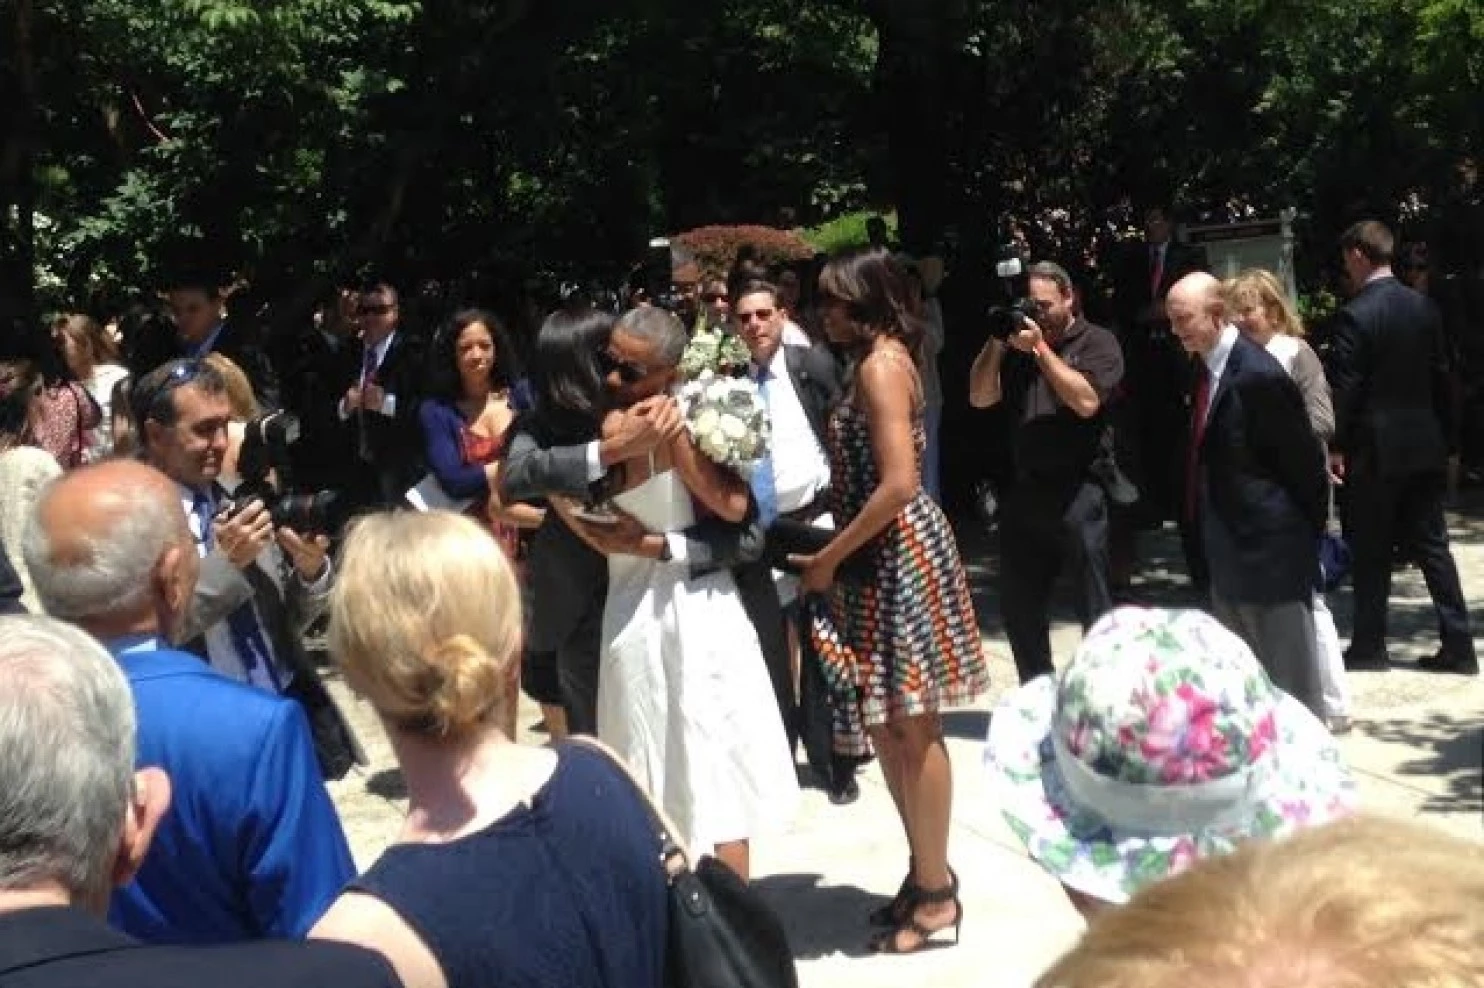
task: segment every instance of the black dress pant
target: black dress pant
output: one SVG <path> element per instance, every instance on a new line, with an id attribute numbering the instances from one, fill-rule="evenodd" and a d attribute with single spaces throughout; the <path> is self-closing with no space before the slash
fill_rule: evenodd
<path id="1" fill-rule="evenodd" d="M 1384 652 L 1387 629 L 1387 609 L 1392 577 L 1393 546 L 1400 546 L 1404 557 L 1416 563 L 1422 573 L 1435 609 L 1441 645 L 1456 657 L 1475 655 L 1469 620 L 1457 568 L 1450 551 L 1443 509 L 1446 476 L 1442 470 L 1385 478 L 1357 463 L 1352 469 L 1343 488 L 1342 514 L 1345 536 L 1352 551 L 1352 576 L 1354 588 L 1354 617 L 1351 649 L 1361 656 Z"/>
<path id="2" fill-rule="evenodd" d="M 1071 573 L 1076 585 L 1076 607 L 1084 630 L 1113 607 L 1108 578 L 1108 516 L 1105 493 L 1094 483 L 1052 485 L 1022 482 L 1013 489 L 1005 505 L 1000 528 L 1002 567 L 1000 587 L 1002 618 L 1022 684 L 1053 670 L 1048 613 L 1058 575 L 1065 569 Z"/>

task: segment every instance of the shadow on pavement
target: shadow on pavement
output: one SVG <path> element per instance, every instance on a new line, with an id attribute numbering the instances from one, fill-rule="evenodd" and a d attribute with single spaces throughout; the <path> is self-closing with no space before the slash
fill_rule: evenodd
<path id="1" fill-rule="evenodd" d="M 869 956 L 867 945 L 873 930 L 867 925 L 867 916 L 872 910 L 889 902 L 891 897 L 847 885 L 821 886 L 822 876 L 818 874 L 783 874 L 758 878 L 751 884 L 782 919 L 795 959 L 803 961 L 839 954 L 849 957 Z"/>
<path id="2" fill-rule="evenodd" d="M 1447 793 L 1431 795 L 1422 805 L 1423 811 L 1484 813 L 1484 715 L 1466 718 L 1444 714 L 1433 714 L 1422 720 L 1373 720 L 1359 727 L 1365 734 L 1383 742 L 1405 745 L 1421 752 L 1421 756 L 1397 766 L 1396 772 L 1399 782 L 1410 776 L 1436 779 L 1444 784 Z"/>

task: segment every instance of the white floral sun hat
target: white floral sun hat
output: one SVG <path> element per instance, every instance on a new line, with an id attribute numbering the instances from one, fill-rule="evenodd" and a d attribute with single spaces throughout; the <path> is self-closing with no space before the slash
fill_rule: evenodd
<path id="1" fill-rule="evenodd" d="M 1354 784 L 1327 729 L 1304 706 L 1275 687 L 1244 642 L 1203 612 L 1122 608 L 1096 622 L 1060 679 L 1046 674 L 1008 695 L 993 713 L 985 760 L 1004 815 L 1033 858 L 1069 888 L 1111 903 L 1122 903 L 1140 888 L 1182 870 L 1197 859 L 1227 853 L 1247 839 L 1270 838 L 1348 814 L 1355 806 Z"/>

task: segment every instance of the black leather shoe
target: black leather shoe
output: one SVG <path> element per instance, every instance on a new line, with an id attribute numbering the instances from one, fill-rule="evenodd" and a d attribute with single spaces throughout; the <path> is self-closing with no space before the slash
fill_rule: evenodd
<path id="1" fill-rule="evenodd" d="M 1390 668 L 1391 662 L 1385 650 L 1375 651 L 1363 651 L 1359 652 L 1352 648 L 1344 651 L 1343 660 L 1345 668 L 1350 671 L 1383 671 Z"/>
<path id="2" fill-rule="evenodd" d="M 1422 658 L 1418 663 L 1419 669 L 1429 672 L 1448 673 L 1467 675 L 1479 675 L 1480 668 L 1476 654 L 1461 655 L 1444 648 L 1432 656 Z"/>
<path id="3" fill-rule="evenodd" d="M 828 788 L 828 797 L 831 805 L 844 806 L 855 802 L 860 797 L 860 790 L 853 773 L 840 778 L 835 779 Z"/>

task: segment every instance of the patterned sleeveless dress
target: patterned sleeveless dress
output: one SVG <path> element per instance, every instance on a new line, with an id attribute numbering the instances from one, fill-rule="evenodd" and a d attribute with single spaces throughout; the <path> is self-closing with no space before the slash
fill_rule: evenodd
<path id="1" fill-rule="evenodd" d="M 857 553 L 869 558 L 869 576 L 841 575 L 827 595 L 813 597 L 811 636 L 820 656 L 833 700 L 835 752 L 859 757 L 870 753 L 864 729 L 970 702 L 988 688 L 988 672 L 968 584 L 951 526 L 920 482 L 915 496 L 885 530 Z M 857 515 L 879 483 L 866 414 L 847 398 L 831 414 L 828 433 L 832 475 L 830 509 L 841 529 Z M 926 443 L 924 412 L 920 404 L 913 411 L 912 429 L 919 479 Z"/>

